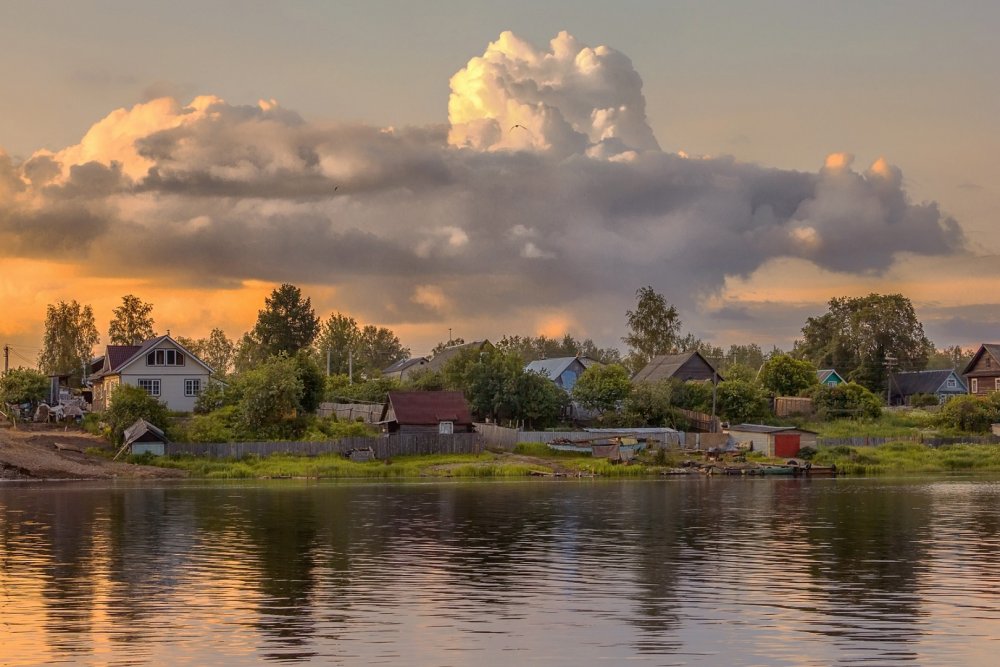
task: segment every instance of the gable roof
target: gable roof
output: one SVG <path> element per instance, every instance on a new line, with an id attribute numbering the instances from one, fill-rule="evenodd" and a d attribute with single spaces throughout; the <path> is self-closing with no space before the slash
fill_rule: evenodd
<path id="1" fill-rule="evenodd" d="M 160 428 L 140 418 L 124 431 L 124 445 L 130 445 L 147 435 L 151 436 L 154 439 L 164 443 L 169 442 L 164 432 Z M 146 438 L 145 442 L 151 441 Z"/>
<path id="2" fill-rule="evenodd" d="M 845 382 L 844 378 L 834 369 L 821 369 L 817 371 L 817 376 L 819 383 L 823 384 L 827 382 L 832 376 L 836 376 L 841 382 Z"/>
<path id="3" fill-rule="evenodd" d="M 447 347 L 437 353 L 429 359 L 426 365 L 429 370 L 436 371 L 441 371 L 447 362 L 454 358 L 466 350 L 482 350 L 486 345 L 491 345 L 488 340 L 484 340 Z"/>
<path id="4" fill-rule="evenodd" d="M 573 363 L 579 361 L 579 357 L 566 357 L 536 360 L 531 362 L 526 365 L 525 370 L 531 372 L 542 373 L 552 380 L 559 378 Z M 587 369 L 581 360 L 580 365 Z"/>
<path id="5" fill-rule="evenodd" d="M 426 364 L 428 360 L 424 357 L 415 357 L 417 358 L 399 360 L 381 371 L 384 376 L 391 373 L 399 373 L 416 365 Z"/>
<path id="6" fill-rule="evenodd" d="M 693 379 L 711 379 L 713 374 L 718 381 L 725 380 L 710 362 L 699 351 L 695 350 L 678 354 L 663 355 L 655 356 L 646 366 L 633 376 L 633 382 L 655 382 L 676 377 L 682 380 Z M 694 367 L 703 366 L 703 373 L 693 374 L 706 376 L 694 378 L 690 371 L 680 372 L 690 362 L 694 362 Z"/>
<path id="7" fill-rule="evenodd" d="M 467 403 L 461 391 L 412 391 L 410 392 L 389 392 L 387 410 L 391 409 L 396 422 L 403 425 L 436 425 L 443 421 L 450 421 L 456 424 L 472 424 L 472 417 Z"/>
<path id="8" fill-rule="evenodd" d="M 967 389 L 963 381 L 950 369 L 943 370 L 930 370 L 910 372 L 901 372 L 892 374 L 892 394 L 899 396 L 911 396 L 915 394 L 933 394 L 939 391 L 947 391 L 946 382 L 951 376 L 957 380 L 957 385 L 952 391 L 956 393 L 966 393 Z"/>
<path id="9" fill-rule="evenodd" d="M 210 374 L 215 372 L 211 368 L 186 348 L 175 340 L 168 333 L 148 340 L 139 345 L 108 345 L 104 356 L 105 362 L 101 371 L 93 375 L 94 379 L 117 373 L 130 364 L 149 350 L 154 348 L 162 342 L 168 340 L 190 358 L 197 363 L 205 368 Z"/>
<path id="10" fill-rule="evenodd" d="M 985 344 L 984 342 L 976 353 L 963 370 L 961 374 L 962 376 L 970 374 L 984 354 L 990 354 L 997 363 L 1000 370 L 1000 344 Z"/>

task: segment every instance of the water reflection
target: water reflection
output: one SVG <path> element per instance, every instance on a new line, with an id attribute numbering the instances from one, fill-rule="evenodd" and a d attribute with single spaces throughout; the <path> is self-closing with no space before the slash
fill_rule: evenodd
<path id="1" fill-rule="evenodd" d="M 991 664 L 990 645 L 1000 629 L 1000 577 L 992 561 L 1000 545 L 999 484 L 989 480 L 755 480 L 697 479 L 676 481 L 466 483 L 382 485 L 318 483 L 123 485 L 8 485 L 0 487 L 0 619 L 5 636 L 0 663 L 99 662 L 114 664 L 159 662 L 247 664 L 264 660 L 283 662 L 500 665 L 515 660 L 563 664 L 630 659 L 656 664 Z"/>

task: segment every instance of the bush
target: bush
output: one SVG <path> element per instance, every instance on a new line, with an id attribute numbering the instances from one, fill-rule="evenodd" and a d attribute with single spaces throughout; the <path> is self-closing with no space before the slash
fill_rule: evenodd
<path id="1" fill-rule="evenodd" d="M 230 442 L 236 440 L 236 406 L 227 406 L 205 415 L 197 415 L 193 418 L 187 431 L 187 438 L 192 442 Z"/>
<path id="2" fill-rule="evenodd" d="M 992 423 L 1000 422 L 1000 396 L 993 394 L 988 397 L 984 397 L 972 395 L 958 396 L 950 400 L 943 406 L 939 415 L 939 421 L 940 425 L 961 431 L 979 433 L 988 432 Z"/>
<path id="3" fill-rule="evenodd" d="M 110 399 L 110 408 L 102 415 L 110 430 L 110 435 L 114 444 L 121 445 L 124 439 L 124 430 L 141 418 L 158 427 L 165 430 L 170 422 L 167 407 L 141 388 L 121 383 L 112 393 Z"/>
<path id="4" fill-rule="evenodd" d="M 847 416 L 857 419 L 869 418 L 873 419 L 881 416 L 882 401 L 866 388 L 852 382 L 831 386 L 821 386 L 815 389 L 812 393 L 813 404 L 817 411 L 817 416 L 822 420 Z"/>
<path id="5" fill-rule="evenodd" d="M 29 403 L 33 405 L 41 401 L 47 396 L 49 389 L 49 379 L 41 373 L 30 369 L 17 368 L 10 370 L 0 378 L 0 407 L 4 404 L 22 404 Z"/>
<path id="6" fill-rule="evenodd" d="M 935 406 L 939 404 L 938 397 L 934 394 L 928 394 L 925 393 L 921 394 L 916 394 L 910 397 L 909 403 L 911 407 L 917 408 L 924 407 Z"/>

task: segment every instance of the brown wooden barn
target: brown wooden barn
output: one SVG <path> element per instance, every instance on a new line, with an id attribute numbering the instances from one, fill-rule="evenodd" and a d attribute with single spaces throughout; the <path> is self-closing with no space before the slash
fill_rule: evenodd
<path id="1" fill-rule="evenodd" d="M 407 392 L 388 392 L 388 401 L 383 411 L 381 422 L 388 433 L 429 433 L 446 434 L 475 432 L 470 410 L 462 392 L 450 391 L 417 391 Z"/>

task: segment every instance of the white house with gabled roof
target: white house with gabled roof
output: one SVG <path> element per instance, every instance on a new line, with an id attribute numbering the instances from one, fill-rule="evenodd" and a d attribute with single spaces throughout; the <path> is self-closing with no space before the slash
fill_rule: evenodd
<path id="1" fill-rule="evenodd" d="M 151 339 L 139 345 L 107 345 L 103 366 L 90 380 L 93 390 L 93 405 L 95 410 L 102 411 L 109 407 L 111 394 L 118 385 L 123 383 L 142 388 L 162 402 L 172 411 L 187 412 L 193 411 L 198 396 L 207 385 L 213 373 L 212 369 L 168 334 Z"/>

